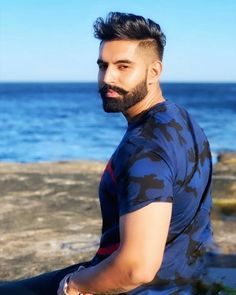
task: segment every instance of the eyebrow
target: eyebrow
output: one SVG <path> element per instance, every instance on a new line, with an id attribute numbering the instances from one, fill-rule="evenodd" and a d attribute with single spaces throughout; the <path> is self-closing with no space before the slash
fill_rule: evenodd
<path id="1" fill-rule="evenodd" d="M 122 59 L 124 60 L 118 60 L 113 64 L 118 64 L 122 63 L 129 64 L 134 64 L 134 62 L 131 62 L 133 61 L 126 59 Z M 105 60 L 99 59 L 97 60 L 97 64 L 107 64 L 107 62 L 103 61 Z"/>

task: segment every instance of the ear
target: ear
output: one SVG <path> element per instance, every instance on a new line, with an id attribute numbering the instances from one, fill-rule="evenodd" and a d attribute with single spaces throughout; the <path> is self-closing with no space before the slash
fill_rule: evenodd
<path id="1" fill-rule="evenodd" d="M 156 84 L 158 80 L 159 81 L 162 71 L 163 65 L 162 67 L 162 62 L 158 60 L 153 61 L 149 66 L 148 71 L 148 83 L 149 85 L 154 84 Z"/>

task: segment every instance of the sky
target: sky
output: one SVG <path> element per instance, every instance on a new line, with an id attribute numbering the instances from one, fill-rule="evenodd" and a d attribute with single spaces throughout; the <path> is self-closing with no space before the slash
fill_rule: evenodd
<path id="1" fill-rule="evenodd" d="M 117 11 L 138 14 L 151 19 L 159 23 L 167 38 L 164 56 L 162 82 L 236 82 L 236 0 L 201 0 L 195 1 L 181 0 L 83 0 L 0 0 L 0 81 L 18 81 L 22 82 L 31 81 L 84 81 L 97 81 L 97 67 L 96 63 L 98 52 L 99 41 L 93 37 L 93 24 L 97 17 L 105 17 L 111 11 Z"/>

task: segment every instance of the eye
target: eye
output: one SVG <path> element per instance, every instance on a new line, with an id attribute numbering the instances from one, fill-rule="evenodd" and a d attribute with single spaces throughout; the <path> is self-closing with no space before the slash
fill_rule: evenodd
<path id="1" fill-rule="evenodd" d="M 103 63 L 99 64 L 98 63 L 99 70 L 103 71 L 107 69 L 107 65 L 105 64 L 101 64 Z"/>
<path id="2" fill-rule="evenodd" d="M 121 70 L 125 70 L 129 68 L 129 66 L 127 65 L 118 65 L 118 69 Z"/>

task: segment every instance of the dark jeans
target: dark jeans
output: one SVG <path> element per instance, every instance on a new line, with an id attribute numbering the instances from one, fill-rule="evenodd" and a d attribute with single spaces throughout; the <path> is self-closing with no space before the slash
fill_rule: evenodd
<path id="1" fill-rule="evenodd" d="M 0 285 L 0 295 L 56 295 L 59 284 L 66 274 L 70 273 L 77 270 L 79 266 L 84 265 L 82 266 L 88 267 L 90 264 L 90 262 L 86 262 L 74 265 L 73 265 L 66 268 L 46 273 L 42 274 L 38 276 L 27 279 L 16 281 L 8 282 Z"/>

